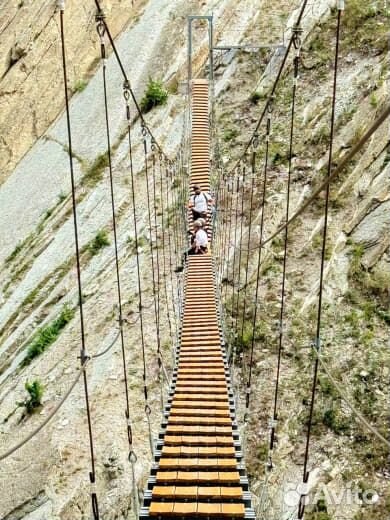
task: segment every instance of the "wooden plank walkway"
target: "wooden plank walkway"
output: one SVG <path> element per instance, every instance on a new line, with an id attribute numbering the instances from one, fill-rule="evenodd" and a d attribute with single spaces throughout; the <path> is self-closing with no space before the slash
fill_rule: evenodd
<path id="1" fill-rule="evenodd" d="M 217 301 L 213 257 L 209 254 L 189 256 L 185 277 L 184 305 L 180 335 L 180 345 L 176 354 L 176 362 L 168 405 L 157 445 L 155 459 L 144 498 L 144 505 L 139 518 L 146 519 L 193 518 L 218 519 L 255 518 L 244 465 L 235 415 L 234 403 Z M 206 81 L 196 79 L 193 83 L 193 125 L 200 127 L 197 136 L 204 136 L 203 131 L 208 134 L 208 86 Z M 209 189 L 209 142 L 196 140 L 192 147 L 193 159 L 198 154 L 205 157 L 193 162 L 192 184 L 201 184 L 202 188 Z"/>

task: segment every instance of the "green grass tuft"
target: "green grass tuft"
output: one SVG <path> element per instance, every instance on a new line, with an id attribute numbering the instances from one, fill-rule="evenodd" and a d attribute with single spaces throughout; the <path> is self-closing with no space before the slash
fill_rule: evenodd
<path id="1" fill-rule="evenodd" d="M 33 380 L 35 381 L 25 383 L 25 388 L 29 395 L 29 398 L 27 398 L 22 402 L 18 403 L 17 402 L 18 406 L 24 406 L 28 414 L 35 413 L 36 409 L 40 407 L 42 403 L 41 403 L 44 391 L 44 387 L 39 380 Z"/>
<path id="2" fill-rule="evenodd" d="M 141 101 L 140 106 L 143 113 L 146 113 L 156 106 L 161 105 L 165 105 L 167 101 L 168 97 L 168 92 L 163 86 L 163 82 L 150 78 L 149 79 L 144 96 Z"/>
<path id="3" fill-rule="evenodd" d="M 108 238 L 107 233 L 105 230 L 100 230 L 96 235 L 93 240 L 89 243 L 88 247 L 88 251 L 90 252 L 92 256 L 95 256 L 101 249 L 110 245 L 110 242 Z"/>
<path id="4" fill-rule="evenodd" d="M 104 153 L 99 155 L 89 166 L 86 170 L 81 182 L 82 186 L 88 186 L 93 187 L 102 179 L 104 170 L 109 166 L 108 152 Z"/>
<path id="5" fill-rule="evenodd" d="M 26 356 L 20 365 L 25 366 L 29 365 L 33 359 L 43 353 L 51 344 L 55 342 L 63 328 L 74 318 L 75 310 L 66 305 L 65 304 L 60 314 L 53 322 L 37 331 L 27 349 Z"/>
<path id="6" fill-rule="evenodd" d="M 80 92 L 84 91 L 87 85 L 88 84 L 86 80 L 80 79 L 78 80 L 77 80 L 73 87 L 73 92 Z"/>

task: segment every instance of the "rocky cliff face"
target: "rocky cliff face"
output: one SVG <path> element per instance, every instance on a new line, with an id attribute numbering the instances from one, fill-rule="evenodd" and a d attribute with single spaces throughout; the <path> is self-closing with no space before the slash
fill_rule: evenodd
<path id="1" fill-rule="evenodd" d="M 389 125 L 388 121 L 370 140 L 356 158 L 331 186 L 329 228 L 326 252 L 323 321 L 321 336 L 324 357 L 334 379 L 338 380 L 347 397 L 383 435 L 387 436 L 389 399 L 388 377 L 389 354 L 388 345 L 390 296 L 389 231 Z M 315 335 L 320 255 L 324 220 L 324 193 L 290 228 L 287 267 L 285 342 L 282 358 L 278 444 L 273 456 L 274 468 L 270 473 L 265 468 L 268 456 L 269 432 L 266 426 L 271 415 L 276 372 L 283 251 L 283 237 L 277 237 L 263 250 L 255 356 L 255 386 L 247 434 L 250 472 L 256 481 L 260 473 L 264 478 L 252 487 L 258 490 L 260 518 L 279 518 L 291 514 L 299 496 L 313 365 L 310 347 Z M 311 445 L 311 466 L 310 488 L 326 501 L 308 508 L 307 517 L 311 519 L 350 518 L 382 518 L 389 512 L 388 480 L 388 448 L 370 434 L 343 400 L 325 372 L 321 369 Z M 341 47 L 336 109 L 336 132 L 333 164 L 337 165 L 350 148 L 357 142 L 389 100 L 389 57 L 388 48 L 389 12 L 361 2 L 349 2 L 342 20 Z M 298 82 L 290 215 L 323 179 L 327 164 L 335 26 L 335 14 L 325 10 L 320 23 L 305 41 L 302 49 L 300 78 Z M 269 84 L 269 65 L 259 83 L 255 71 L 258 65 L 254 56 L 242 53 L 229 80 L 225 83 L 218 109 L 223 160 L 229 169 L 239 155 L 240 145 L 247 141 Z M 265 213 L 265 238 L 284 222 L 292 84 L 291 71 L 278 90 L 272 121 Z M 238 366 L 244 382 L 247 377 L 253 307 L 249 302 L 246 307 L 244 335 L 238 347 L 241 357 Z M 250 253 L 247 301 L 252 302 L 257 266 L 257 253 Z M 249 180 L 245 195 L 244 225 L 242 242 L 247 248 Z M 331 493 L 345 493 L 349 485 L 356 499 L 338 504 Z M 251 243 L 258 244 L 260 212 L 254 218 Z M 372 504 L 362 501 L 362 493 L 369 488 L 377 493 Z M 262 195 L 262 183 L 257 180 L 254 201 L 258 208 Z M 227 311 L 236 319 L 236 308 L 232 308 L 231 290 L 228 289 Z M 264 166 L 264 147 L 258 150 L 259 169 Z M 242 163 L 250 171 L 250 155 Z M 241 287 L 244 283 L 245 269 L 241 267 Z M 265 132 L 264 126 L 260 131 L 260 143 Z"/>
<path id="2" fill-rule="evenodd" d="M 1 452 L 31 432 L 56 405 L 75 376 L 80 341 L 78 316 L 72 317 L 48 350 L 23 369 L 19 365 L 38 328 L 51 324 L 68 307 L 77 303 L 66 133 L 63 105 L 58 20 L 52 2 L 7 2 L 0 14 L 1 65 L 0 70 L 1 185 L 0 190 L 1 331 L 0 370 L 0 440 Z M 388 125 L 375 136 L 356 161 L 332 187 L 331 235 L 327 261 L 325 327 L 332 371 L 350 386 L 350 395 L 383 433 L 388 403 L 388 338 L 389 212 Z M 218 43 L 280 43 L 281 28 L 291 26 L 290 10 L 300 2 L 243 1 L 195 2 L 150 0 L 132 5 L 131 1 L 105 2 L 106 15 L 136 94 L 141 98 L 148 75 L 163 79 L 172 90 L 166 106 L 154 109 L 146 118 L 167 151 L 174 154 L 180 143 L 185 103 L 181 85 L 186 73 L 186 15 L 214 12 Z M 93 2 L 87 3 L 67 2 L 66 21 L 70 73 L 69 88 L 75 92 L 71 104 L 82 247 L 86 252 L 100 230 L 105 230 L 111 244 L 82 259 L 88 349 L 94 354 L 110 344 L 117 332 L 115 273 L 111 234 L 112 228 L 107 171 L 102 163 L 95 183 L 86 184 L 106 150 L 99 47 L 95 31 Z M 7 520 L 76 519 L 90 517 L 88 440 L 82 388 L 80 384 L 48 427 L 0 467 L 0 517 Z M 292 233 L 288 280 L 289 330 L 285 356 L 280 438 L 276 469 L 267 488 L 273 509 L 279 500 L 275 493 L 285 479 L 298 483 L 311 362 L 308 349 L 314 317 L 322 203 L 312 207 Z M 130 198 L 121 73 L 111 55 L 107 64 L 116 197 L 118 212 L 119 253 L 126 319 L 125 335 L 129 361 L 129 380 L 137 481 L 141 490 L 149 471 L 150 461 L 141 381 L 142 363 L 136 301 L 136 270 Z M 387 11 L 364 15 L 363 2 L 353 0 L 360 17 L 345 16 L 349 36 L 343 43 L 337 110 L 336 158 L 340 158 L 388 100 Z M 330 489 L 341 490 L 343 479 L 367 486 L 371 481 L 381 497 L 373 510 L 345 506 L 339 519 L 382 518 L 387 508 L 385 454 L 356 422 L 324 379 L 322 383 L 313 458 L 320 483 L 326 482 Z M 118 347 L 88 368 L 97 464 L 97 490 L 104 519 L 131 518 L 132 479 L 127 450 L 121 358 Z M 334 34 L 328 8 L 333 2 L 319 2 L 304 19 L 308 31 L 320 17 L 322 26 L 313 30 L 305 43 L 297 112 L 298 128 L 292 205 L 296 206 L 322 176 L 326 156 L 332 57 L 326 43 Z M 248 136 L 261 108 L 261 96 L 279 59 L 275 53 L 273 71 L 267 63 L 272 51 L 232 52 L 216 57 L 216 84 L 218 127 L 225 146 L 225 161 L 228 168 Z M 257 344 L 255 387 L 247 447 L 254 492 L 260 494 L 266 452 L 267 425 L 275 364 L 275 340 L 272 320 L 278 309 L 281 245 L 276 242 L 270 250 L 262 283 L 264 310 L 270 318 L 263 321 L 264 339 Z M 161 414 L 153 322 L 145 180 L 139 124 L 134 124 L 138 222 L 144 241 L 140 253 L 145 305 L 148 374 L 153 436 L 157 435 Z M 275 115 L 273 154 L 268 202 L 267 234 L 283 217 L 290 84 L 286 78 L 279 94 L 280 107 Z M 45 387 L 42 411 L 24 420 L 15 404 L 25 398 L 24 383 L 38 378 Z M 194 60 L 200 69 L 207 51 L 204 27 L 199 26 L 194 37 Z M 162 326 L 164 361 L 170 370 L 172 343 L 166 314 Z M 254 255 L 250 262 L 252 274 L 257 264 Z M 251 95 L 258 88 L 257 106 Z M 330 507 L 328 514 L 338 518 Z"/>

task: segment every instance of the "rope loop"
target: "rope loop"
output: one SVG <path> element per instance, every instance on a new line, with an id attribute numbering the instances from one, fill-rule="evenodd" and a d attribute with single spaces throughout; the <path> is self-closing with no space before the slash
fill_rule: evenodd
<path id="1" fill-rule="evenodd" d="M 258 148 L 259 144 L 259 135 L 257 131 L 253 136 L 251 142 L 252 150 L 256 150 Z"/>
<path id="2" fill-rule="evenodd" d="M 105 24 L 101 18 L 98 18 L 99 15 L 96 15 L 96 19 L 97 23 L 96 28 L 98 35 L 102 41 L 106 32 Z"/>
<path id="3" fill-rule="evenodd" d="M 274 110 L 274 102 L 275 98 L 274 95 L 271 95 L 269 98 L 269 100 L 267 106 L 267 119 L 270 119 L 272 114 Z"/>
<path id="4" fill-rule="evenodd" d="M 147 129 L 144 121 L 142 121 L 141 126 L 141 133 L 144 139 L 145 141 L 146 139 L 147 134 L 148 136 L 148 131 Z"/>
<path id="5" fill-rule="evenodd" d="M 294 48 L 297 50 L 299 50 L 302 44 L 301 35 L 303 31 L 301 27 L 299 25 L 295 25 L 293 28 L 292 40 Z"/>
<path id="6" fill-rule="evenodd" d="M 148 416 L 152 415 L 151 414 L 151 409 L 148 403 L 147 405 L 146 403 L 145 408 L 145 414 Z"/>
<path id="7" fill-rule="evenodd" d="M 131 447 L 130 453 L 129 451 L 128 459 L 131 464 L 135 464 L 137 461 L 138 460 L 136 455 L 133 449 Z"/>
<path id="8" fill-rule="evenodd" d="M 151 139 L 151 151 L 154 152 L 155 152 L 156 148 L 156 142 L 153 136 Z"/>
<path id="9" fill-rule="evenodd" d="M 123 83 L 123 94 L 124 98 L 126 101 L 127 104 L 130 98 L 131 93 L 130 92 L 130 84 L 128 80 L 126 78 Z"/>

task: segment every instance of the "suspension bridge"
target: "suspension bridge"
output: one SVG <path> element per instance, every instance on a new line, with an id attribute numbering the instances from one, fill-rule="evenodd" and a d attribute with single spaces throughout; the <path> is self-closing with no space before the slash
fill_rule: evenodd
<path id="1" fill-rule="evenodd" d="M 320 367 L 332 378 L 322 357 L 321 342 L 322 306 L 331 183 L 359 153 L 390 116 L 390 106 L 385 107 L 371 125 L 335 166 L 333 162 L 339 50 L 344 2 L 337 1 L 329 153 L 326 176 L 295 211 L 291 211 L 290 196 L 295 138 L 296 99 L 299 82 L 303 33 L 302 24 L 308 4 L 307 0 L 301 3 L 275 79 L 253 132 L 235 165 L 227 172 L 220 157 L 218 140 L 214 134 L 213 47 L 212 30 L 209 25 L 209 78 L 192 77 L 190 53 L 187 108 L 180 150 L 171 158 L 152 131 L 134 93 L 99 2 L 95 0 L 97 31 L 100 41 L 109 181 L 113 228 L 119 328 L 115 338 L 103 351 L 90 355 L 86 347 L 81 270 L 80 225 L 77 216 L 77 185 L 74 172 L 72 140 L 72 117 L 67 86 L 66 29 L 64 22 L 65 3 L 58 2 L 59 10 L 74 230 L 81 333 L 80 366 L 76 377 L 55 408 L 26 438 L 0 455 L 0 462 L 10 457 L 41 432 L 58 412 L 81 379 L 84 387 L 91 467 L 89 474 L 93 520 L 100 518 L 93 422 L 88 385 L 88 367 L 121 343 L 125 404 L 125 424 L 133 483 L 132 509 L 140 519 L 155 518 L 256 518 L 245 465 L 245 446 L 239 433 L 246 431 L 253 392 L 253 370 L 259 312 L 261 269 L 265 246 L 279 235 L 283 237 L 283 258 L 276 373 L 273 404 L 269 427 L 269 444 L 266 465 L 268 475 L 272 472 L 279 417 L 280 379 L 283 356 L 288 246 L 290 227 L 323 192 L 325 197 L 316 327 L 313 344 L 314 364 L 303 463 L 302 484 L 310 482 L 310 445 Z M 128 145 L 128 169 L 130 181 L 130 198 L 134 225 L 137 280 L 138 316 L 132 326 L 140 326 L 143 367 L 142 383 L 152 460 L 149 478 L 140 503 L 135 474 L 137 459 L 133 438 L 132 408 L 128 382 L 128 363 L 117 225 L 106 68 L 107 41 L 111 47 L 123 75 L 123 109 Z M 275 96 L 282 77 L 291 71 L 291 97 L 286 208 L 283 222 L 266 238 L 265 231 L 270 147 Z M 156 352 L 163 416 L 157 440 L 153 436 L 151 425 L 150 385 L 148 381 L 145 330 L 145 306 L 139 247 L 140 240 L 135 172 L 135 161 L 141 161 L 146 179 L 147 215 L 151 264 L 154 324 L 156 335 Z M 243 422 L 242 429 L 237 419 L 237 402 L 233 379 L 239 341 L 244 336 L 244 320 L 248 304 L 249 251 L 257 252 L 251 338 L 247 358 Z M 209 249 L 206 254 L 188 255 L 188 230 L 192 229 L 193 217 L 186 203 L 195 184 L 215 195 L 215 210 L 209 208 L 207 218 Z M 170 378 L 162 352 L 160 331 L 164 315 L 174 344 L 174 368 Z M 359 422 L 380 442 L 389 447 L 390 443 L 353 405 L 348 397 L 334 380 L 341 397 Z M 301 491 L 295 514 L 298 519 L 304 518 L 307 492 Z M 260 214 L 258 242 L 254 245 L 254 214 Z M 231 283 L 231 317 L 227 317 L 224 304 L 228 296 Z M 243 231 L 245 208 L 249 214 L 245 241 Z M 260 200 L 255 204 L 255 185 L 260 181 Z M 263 145 L 264 151 L 261 167 L 259 150 Z M 183 262 L 184 276 L 176 268 Z M 139 126 L 140 140 L 133 130 Z M 141 142 L 141 154 L 134 151 Z M 262 510 L 261 519 L 266 518 L 267 512 Z M 170 226 L 174 233 L 164 233 Z"/>

